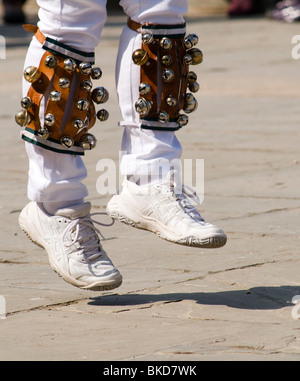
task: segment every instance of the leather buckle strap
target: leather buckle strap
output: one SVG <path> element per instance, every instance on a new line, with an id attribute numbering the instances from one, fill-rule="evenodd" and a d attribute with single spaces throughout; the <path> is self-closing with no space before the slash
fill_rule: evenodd
<path id="1" fill-rule="evenodd" d="M 127 23 L 128 27 L 134 31 L 139 32 L 141 32 L 142 24 L 138 23 L 134 21 L 130 18 L 128 16 Z"/>
<path id="2" fill-rule="evenodd" d="M 27 31 L 35 34 L 35 36 L 39 42 L 43 45 L 46 39 L 46 37 L 42 34 L 37 26 L 30 24 L 24 24 L 23 27 L 23 29 Z"/>

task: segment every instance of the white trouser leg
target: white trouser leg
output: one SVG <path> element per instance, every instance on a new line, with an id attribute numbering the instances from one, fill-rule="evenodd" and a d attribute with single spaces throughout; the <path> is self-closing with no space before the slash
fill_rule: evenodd
<path id="1" fill-rule="evenodd" d="M 160 178 L 164 179 L 170 169 L 170 165 L 174 167 L 175 171 L 180 172 L 180 158 L 182 150 L 180 144 L 173 131 L 158 131 L 144 130 L 140 129 L 139 116 L 135 110 L 134 105 L 139 95 L 138 90 L 140 79 L 140 67 L 132 63 L 132 53 L 141 46 L 141 35 L 125 26 L 121 35 L 116 68 L 116 80 L 119 102 L 123 120 L 120 124 L 124 126 L 124 130 L 122 144 L 121 173 L 134 181 L 138 183 L 148 183 L 157 182 Z M 168 1 L 152 0 L 121 0 L 120 2 L 126 14 L 134 21 L 141 23 L 146 22 L 160 24 L 179 24 L 184 22 L 183 16 L 187 11 L 187 0 L 172 0 Z"/>
<path id="2" fill-rule="evenodd" d="M 77 202 L 87 196 L 88 192 L 82 181 L 86 176 L 86 169 L 80 156 L 56 153 L 42 148 L 26 142 L 26 150 L 29 159 L 28 194 L 29 199 L 39 202 L 48 203 L 56 203 L 57 208 L 70 205 L 75 200 Z M 106 19 L 106 0 L 75 0 L 71 2 L 63 0 L 37 0 L 40 7 L 39 16 L 40 20 L 38 25 L 42 33 L 79 50 L 90 52 L 94 50 L 99 41 L 102 29 Z M 29 47 L 25 63 L 25 67 L 30 65 L 38 66 L 41 58 L 45 51 L 37 40 L 34 37 Z M 23 90 L 24 96 L 27 94 L 30 84 L 24 80 L 23 83 Z M 41 106 L 41 115 L 43 111 L 43 103 Z"/>

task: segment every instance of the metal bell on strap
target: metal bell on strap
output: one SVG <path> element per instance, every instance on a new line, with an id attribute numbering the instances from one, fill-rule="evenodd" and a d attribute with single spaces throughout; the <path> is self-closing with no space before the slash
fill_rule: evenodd
<path id="1" fill-rule="evenodd" d="M 41 74 L 41 73 L 37 67 L 33 66 L 30 66 L 25 69 L 23 74 L 26 81 L 31 82 L 29 83 L 33 83 L 35 82 L 40 78 Z"/>
<path id="2" fill-rule="evenodd" d="M 146 116 L 150 112 L 152 105 L 152 103 L 144 98 L 138 98 L 138 99 L 135 104 L 135 110 L 142 116 Z"/>
<path id="3" fill-rule="evenodd" d="M 98 104 L 107 102 L 108 98 L 109 98 L 109 94 L 107 90 L 103 87 L 96 87 L 92 92 L 92 98 L 95 103 Z"/>
<path id="4" fill-rule="evenodd" d="M 46 126 L 51 127 L 55 124 L 56 120 L 54 116 L 54 115 L 51 114 L 51 113 L 47 113 L 49 114 L 46 114 L 44 118 L 44 122 Z"/>
<path id="5" fill-rule="evenodd" d="M 30 97 L 26 96 L 22 98 L 21 101 L 21 106 L 22 108 L 27 110 L 28 109 L 32 106 L 33 103 Z"/>
<path id="6" fill-rule="evenodd" d="M 134 51 L 132 55 L 132 59 L 135 64 L 141 66 L 145 64 L 148 61 L 149 57 L 148 52 L 144 49 L 138 49 Z"/>
<path id="7" fill-rule="evenodd" d="M 18 112 L 15 116 L 15 120 L 17 124 L 21 127 L 26 127 L 31 121 L 30 115 L 26 109 L 22 109 L 22 110 Z"/>
<path id="8" fill-rule="evenodd" d="M 93 149 L 96 145 L 97 140 L 96 139 L 94 135 L 87 133 L 82 136 L 80 142 L 80 146 L 85 150 L 89 150 Z"/>
<path id="9" fill-rule="evenodd" d="M 55 56 L 51 55 L 50 55 L 46 57 L 44 62 L 47 67 L 53 69 L 57 66 L 57 60 Z"/>
<path id="10" fill-rule="evenodd" d="M 77 108 L 82 111 L 85 111 L 89 109 L 89 103 L 87 99 L 81 98 L 77 100 L 76 105 Z"/>
<path id="11" fill-rule="evenodd" d="M 99 120 L 101 121 L 105 121 L 109 118 L 109 114 L 107 110 L 103 109 L 102 109 L 98 111 L 96 115 Z"/>
<path id="12" fill-rule="evenodd" d="M 62 137 L 60 141 L 62 145 L 66 148 L 70 148 L 71 147 L 74 145 L 74 142 L 72 138 L 68 136 L 63 136 L 65 137 Z"/>

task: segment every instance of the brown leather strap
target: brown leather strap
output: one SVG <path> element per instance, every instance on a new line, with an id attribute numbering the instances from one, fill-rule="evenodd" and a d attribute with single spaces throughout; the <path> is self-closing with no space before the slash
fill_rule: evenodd
<path id="1" fill-rule="evenodd" d="M 27 31 L 35 34 L 35 36 L 37 39 L 41 44 L 44 44 L 46 37 L 42 34 L 37 26 L 29 24 L 24 24 L 23 27 L 23 29 Z"/>
<path id="2" fill-rule="evenodd" d="M 138 23 L 134 21 L 130 18 L 128 18 L 127 23 L 128 27 L 134 31 L 138 32 L 142 32 L 141 31 L 142 24 Z"/>

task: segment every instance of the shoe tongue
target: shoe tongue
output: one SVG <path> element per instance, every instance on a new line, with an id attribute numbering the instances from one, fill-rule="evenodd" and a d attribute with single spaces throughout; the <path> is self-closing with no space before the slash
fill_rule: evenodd
<path id="1" fill-rule="evenodd" d="M 68 207 L 67 208 L 59 209 L 55 214 L 55 216 L 60 216 L 68 218 L 73 220 L 79 218 L 84 217 L 90 213 L 91 207 L 91 203 L 89 202 L 85 202 L 85 203 Z"/>

